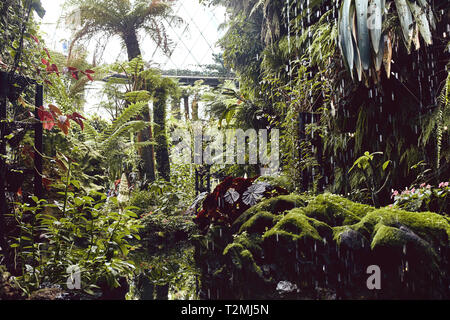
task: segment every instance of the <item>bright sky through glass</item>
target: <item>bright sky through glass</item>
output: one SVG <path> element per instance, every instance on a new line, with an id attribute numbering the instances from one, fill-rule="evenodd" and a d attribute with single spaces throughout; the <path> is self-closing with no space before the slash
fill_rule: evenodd
<path id="1" fill-rule="evenodd" d="M 178 0 L 174 6 L 174 13 L 184 20 L 185 24 L 177 28 L 168 28 L 169 35 L 175 44 L 175 48 L 171 57 L 167 57 L 162 53 L 145 33 L 139 33 L 141 49 L 145 61 L 150 61 L 162 69 L 198 69 L 198 64 L 209 64 L 213 62 L 212 53 L 220 52 L 216 45 L 217 40 L 224 34 L 218 27 L 225 21 L 225 8 L 206 7 L 200 4 L 198 0 Z M 60 18 L 63 12 L 62 7 L 64 0 L 41 0 L 47 13 L 42 20 L 42 31 L 47 34 L 46 41 L 50 48 L 56 51 L 64 52 L 71 37 L 70 25 L 65 24 L 64 20 Z M 122 47 L 119 37 L 115 37 L 109 41 L 104 53 L 102 62 L 111 63 L 117 60 L 127 60 L 126 52 Z M 91 58 L 95 45 L 95 41 L 91 41 L 87 47 Z"/>
<path id="2" fill-rule="evenodd" d="M 216 44 L 223 34 L 219 27 L 225 20 L 225 8 L 206 7 L 200 4 L 198 0 L 178 0 L 174 7 L 174 14 L 182 18 L 186 23 L 178 28 L 168 28 L 169 37 L 173 40 L 175 46 L 172 54 L 169 58 L 161 52 L 145 33 L 139 33 L 140 44 L 143 57 L 146 62 L 151 62 L 153 66 L 165 70 L 182 70 L 186 69 L 193 70 L 198 70 L 200 65 L 213 64 L 212 54 L 220 52 Z M 45 35 L 46 43 L 49 48 L 55 51 L 66 53 L 72 33 L 71 26 L 66 24 L 62 17 L 64 0 L 40 0 L 47 12 L 41 22 L 41 30 Z M 105 111 L 97 107 L 104 98 L 101 93 L 103 82 L 89 83 L 86 89 L 86 96 L 85 113 L 96 113 L 102 117 L 109 118 Z M 125 48 L 123 48 L 119 36 L 109 39 L 100 63 L 112 63 L 116 61 L 127 61 L 127 56 Z M 95 38 L 88 43 L 88 61 L 92 62 L 92 56 L 95 49 Z"/>

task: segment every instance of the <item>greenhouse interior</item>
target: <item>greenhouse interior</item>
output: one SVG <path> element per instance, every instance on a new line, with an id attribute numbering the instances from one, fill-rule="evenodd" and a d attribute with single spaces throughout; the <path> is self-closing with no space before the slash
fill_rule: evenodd
<path id="1" fill-rule="evenodd" d="M 235 316 L 267 315 L 269 301 L 330 300 L 450 300 L 450 2 L 446 0 L 1 0 L 0 13 L 0 300 L 152 300 L 156 307 L 161 300 L 182 301 L 177 314 L 215 317 L 219 311 Z M 208 309 L 204 301 L 236 301 L 226 307 Z"/>

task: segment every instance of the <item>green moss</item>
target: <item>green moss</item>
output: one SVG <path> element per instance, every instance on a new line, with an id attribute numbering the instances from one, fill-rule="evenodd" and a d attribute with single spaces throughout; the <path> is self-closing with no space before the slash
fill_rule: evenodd
<path id="1" fill-rule="evenodd" d="M 269 229 L 275 225 L 275 224 L 281 217 L 273 214 L 267 211 L 261 211 L 254 215 L 241 226 L 239 233 L 245 232 L 246 231 L 250 233 L 259 233 L 261 234 Z"/>
<path id="2" fill-rule="evenodd" d="M 414 245 L 418 245 L 422 247 L 427 251 L 429 247 L 430 247 L 428 243 L 417 236 L 416 237 L 414 233 L 394 227 L 383 225 L 377 225 L 377 227 L 371 245 L 372 250 L 378 247 L 403 247 L 404 245 L 413 243 Z"/>
<path id="3" fill-rule="evenodd" d="M 245 289 L 259 283 L 274 281 L 299 277 L 295 264 L 296 258 L 301 260 L 301 270 L 307 274 L 321 273 L 321 264 L 327 265 L 328 274 L 336 274 L 345 269 L 356 279 L 364 272 L 364 268 L 350 270 L 345 257 L 350 256 L 354 265 L 363 266 L 375 263 L 386 273 L 386 281 L 391 285 L 390 289 L 401 295 L 407 292 L 399 279 L 399 271 L 408 283 L 414 283 L 416 290 L 421 287 L 423 296 L 435 294 L 439 295 L 448 276 L 442 270 L 448 270 L 448 263 L 445 258 L 449 247 L 450 225 L 448 218 L 432 212 L 410 212 L 388 207 L 379 209 L 353 202 L 339 196 L 328 194 L 324 194 L 313 198 L 297 195 L 281 196 L 263 201 L 245 212 L 235 223 L 235 231 L 231 230 L 223 251 L 223 256 L 217 257 L 227 272 L 233 272 L 233 277 L 239 283 L 233 291 L 249 294 Z M 336 244 L 344 246 L 340 252 L 335 249 Z M 320 262 L 310 264 L 315 258 Z M 340 253 L 352 253 L 340 257 Z M 337 280 L 332 278 L 330 283 Z"/>
<path id="4" fill-rule="evenodd" d="M 327 224 L 330 226 L 337 226 L 348 225 L 356 223 L 368 213 L 374 210 L 374 208 L 367 205 L 356 203 L 342 197 L 332 194 L 326 193 L 316 197 L 315 199 L 309 202 L 308 206 L 304 209 L 304 213 L 308 216 L 314 218 Z"/>
<path id="5" fill-rule="evenodd" d="M 241 269 L 242 267 L 241 252 L 245 250 L 243 246 L 241 244 L 235 243 L 231 243 L 224 249 L 223 254 L 225 256 L 229 258 L 232 263 L 237 269 Z"/>
<path id="6" fill-rule="evenodd" d="M 387 208 L 381 208 L 370 213 L 359 222 L 351 227 L 353 228 L 372 235 L 374 241 L 376 234 L 382 226 L 389 226 L 398 228 L 402 226 L 407 228 L 429 243 L 433 246 L 446 246 L 449 244 L 450 232 L 450 224 L 444 217 L 438 214 L 430 212 L 410 212 L 397 209 Z"/>
<path id="7" fill-rule="evenodd" d="M 299 207 L 303 207 L 307 205 L 308 197 L 303 195 L 289 194 L 291 195 L 284 195 L 266 199 L 245 211 L 233 224 L 232 229 L 234 233 L 240 230 L 241 226 L 252 217 L 259 212 L 266 211 L 276 215 L 288 210 Z"/>
<path id="8" fill-rule="evenodd" d="M 244 265 L 248 267 L 248 269 L 250 272 L 251 273 L 257 274 L 258 276 L 262 277 L 262 271 L 260 267 L 256 264 L 254 259 L 253 256 L 249 250 L 242 250 L 241 253 L 242 260 Z"/>
<path id="9" fill-rule="evenodd" d="M 251 253 L 256 256 L 261 256 L 262 250 L 261 246 L 262 240 L 260 235 L 256 234 L 250 234 L 246 232 L 244 232 L 240 234 L 235 236 L 234 239 L 233 243 L 235 243 L 239 244 L 245 248 L 246 249 L 250 250 Z"/>
<path id="10" fill-rule="evenodd" d="M 287 238 L 290 240 L 298 240 L 303 238 L 307 238 L 321 241 L 323 236 L 331 235 L 332 229 L 326 224 L 313 218 L 311 218 L 305 215 L 304 209 L 300 208 L 290 210 L 272 229 L 271 229 L 263 235 L 263 239 L 267 239 L 277 237 Z"/>
<path id="11" fill-rule="evenodd" d="M 239 270 L 244 269 L 250 273 L 254 273 L 261 277 L 262 274 L 261 268 L 256 264 L 254 257 L 255 250 L 261 251 L 261 247 L 259 245 L 252 243 L 251 239 L 246 236 L 235 239 L 233 243 L 229 244 L 223 251 L 223 255 L 229 259 L 234 267 Z M 244 246 L 248 245 L 249 247 Z"/>

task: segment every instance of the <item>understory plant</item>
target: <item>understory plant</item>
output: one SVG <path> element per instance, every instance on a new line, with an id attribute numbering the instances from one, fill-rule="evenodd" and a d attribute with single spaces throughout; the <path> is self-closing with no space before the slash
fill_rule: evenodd
<path id="1" fill-rule="evenodd" d="M 359 169 L 362 173 L 364 181 L 371 195 L 374 206 L 378 207 L 380 204 L 378 195 L 385 187 L 388 181 L 390 176 L 390 172 L 384 174 L 390 163 L 390 160 L 385 161 L 382 165 L 375 163 L 374 159 L 376 155 L 382 155 L 382 152 L 375 152 L 370 154 L 366 151 L 363 155 L 356 160 L 351 168 L 350 167 L 349 173 L 352 172 L 355 167 Z M 380 167 L 383 174 L 380 177 Z"/>
<path id="2" fill-rule="evenodd" d="M 140 223 L 131 207 L 121 211 L 113 209 L 118 207 L 116 198 L 108 198 L 103 194 L 92 192 L 88 194 L 81 189 L 81 183 L 72 177 L 71 172 L 76 164 L 67 158 L 60 160 L 67 167 L 66 176 L 62 177 L 60 182 L 52 185 L 60 197 L 53 201 L 32 197 L 29 202 L 17 203 L 14 215 L 19 231 L 11 246 L 15 252 L 15 263 L 20 275 L 15 277 L 15 281 L 27 296 L 34 291 L 43 287 L 57 285 L 62 288 L 74 289 L 73 283 L 73 275 L 79 273 L 79 285 L 76 289 L 80 289 L 89 294 L 94 294 L 100 286 L 112 288 L 118 287 L 120 278 L 132 275 L 135 268 L 134 263 L 128 259 L 129 252 L 134 247 L 129 243 L 133 237 L 139 239 L 138 232 L 140 228 Z"/>
<path id="3" fill-rule="evenodd" d="M 449 216 L 450 211 L 449 210 L 449 205 L 450 191 L 449 182 L 442 182 L 437 186 L 438 187 L 423 183 L 418 187 L 406 188 L 404 191 L 392 190 L 392 197 L 394 200 L 393 206 L 406 210 L 415 212 L 422 211 L 430 211 Z"/>

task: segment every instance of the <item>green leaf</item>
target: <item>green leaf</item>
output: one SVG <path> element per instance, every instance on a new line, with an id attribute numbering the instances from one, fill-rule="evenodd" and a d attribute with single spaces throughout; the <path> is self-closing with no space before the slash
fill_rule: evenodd
<path id="1" fill-rule="evenodd" d="M 342 49 L 344 53 L 344 57 L 346 61 L 351 74 L 353 69 L 353 60 L 354 56 L 351 30 L 350 19 L 350 12 L 351 0 L 344 0 L 341 10 L 342 12 L 339 31 L 342 42 Z"/>
<path id="2" fill-rule="evenodd" d="M 357 29 L 357 42 L 360 54 L 361 62 L 364 70 L 368 70 L 370 63 L 370 44 L 368 24 L 368 12 L 367 14 L 368 6 L 368 0 L 355 0 L 356 11 Z"/>
<path id="3" fill-rule="evenodd" d="M 40 18 L 43 18 L 45 16 L 46 12 L 46 10 L 44 9 L 40 0 L 32 0 L 31 7 L 37 13 Z"/>
<path id="4" fill-rule="evenodd" d="M 429 23 L 425 11 L 414 2 L 407 1 L 407 2 L 412 13 L 415 19 L 420 32 L 426 44 L 431 45 L 432 43 L 432 38 Z"/>
<path id="5" fill-rule="evenodd" d="M 389 160 L 385 162 L 384 163 L 382 166 L 383 171 L 385 171 L 387 167 L 390 163 L 392 161 Z"/>
<path id="6" fill-rule="evenodd" d="M 404 39 L 406 46 L 409 52 L 410 48 L 414 30 L 412 27 L 413 23 L 413 19 L 412 14 L 409 8 L 406 0 L 395 0 L 395 2 L 397 10 L 397 15 L 400 21 L 400 26 L 401 24 Z"/>
<path id="7" fill-rule="evenodd" d="M 383 61 L 384 52 L 385 40 L 386 36 L 382 36 L 384 37 L 380 37 L 378 48 L 379 50 L 375 58 L 375 70 L 380 72 Z"/>
<path id="8" fill-rule="evenodd" d="M 380 55 L 381 50 L 381 56 L 383 51 L 380 47 L 382 28 L 382 19 L 384 12 L 385 0 L 371 0 L 371 9 L 373 10 L 370 17 L 369 17 L 371 29 L 370 27 L 370 35 L 375 54 Z"/>

